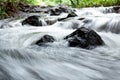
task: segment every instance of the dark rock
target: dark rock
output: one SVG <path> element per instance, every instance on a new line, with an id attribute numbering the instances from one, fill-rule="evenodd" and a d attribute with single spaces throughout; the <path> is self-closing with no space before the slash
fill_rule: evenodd
<path id="1" fill-rule="evenodd" d="M 64 38 L 65 39 L 67 39 L 69 43 L 69 46 L 74 47 L 79 47 L 87 49 L 92 49 L 96 47 L 104 44 L 104 43 L 100 36 L 94 31 L 93 30 L 82 27 L 80 28 L 79 28 L 75 31 L 69 35 Z"/>
<path id="2" fill-rule="evenodd" d="M 50 13 L 51 17 L 53 15 L 60 15 L 62 13 L 61 10 L 57 9 L 50 9 Z"/>
<path id="3" fill-rule="evenodd" d="M 114 6 L 113 9 L 115 13 L 120 13 L 120 6 Z"/>
<path id="4" fill-rule="evenodd" d="M 34 8 L 28 11 L 31 13 L 42 13 L 40 14 L 45 13 L 49 13 L 49 8 L 45 7 L 47 8 L 43 8 L 39 6 Z"/>
<path id="5" fill-rule="evenodd" d="M 36 15 L 32 16 L 31 16 L 27 18 L 23 21 L 22 20 L 22 25 L 28 24 L 34 26 L 42 26 L 42 22 L 40 21 L 39 20 L 38 16 L 34 16 Z"/>
<path id="6" fill-rule="evenodd" d="M 84 20 L 86 18 L 80 18 L 77 20 Z"/>
<path id="7" fill-rule="evenodd" d="M 70 12 L 67 17 L 73 17 L 77 16 L 77 14 L 73 12 Z"/>
<path id="8" fill-rule="evenodd" d="M 83 19 L 83 23 L 89 24 L 88 23 L 92 22 L 92 20 L 88 19 Z"/>
<path id="9" fill-rule="evenodd" d="M 59 9 L 62 13 L 63 12 L 68 13 L 69 12 L 69 8 L 66 6 L 60 6 Z"/>
<path id="10" fill-rule="evenodd" d="M 28 12 L 31 8 L 31 6 L 27 4 L 21 3 L 21 1 L 18 5 L 19 10 L 23 12 Z"/>
<path id="11" fill-rule="evenodd" d="M 57 6 L 50 9 L 50 15 L 59 15 L 64 12 L 65 13 L 70 13 L 70 16 L 72 11 L 74 11 L 68 7 L 64 6 Z"/>
<path id="12" fill-rule="evenodd" d="M 67 19 L 67 17 L 63 17 L 65 18 L 58 18 L 58 21 L 63 21 Z"/>
<path id="13" fill-rule="evenodd" d="M 55 40 L 52 36 L 48 35 L 44 35 L 41 39 L 36 42 L 35 44 L 40 45 L 45 44 L 43 43 L 54 42 Z"/>
<path id="14" fill-rule="evenodd" d="M 57 19 L 59 20 L 57 21 L 62 21 L 68 19 L 68 18 L 77 16 L 77 14 L 73 12 L 69 12 L 71 13 L 68 13 L 67 17 Z"/>

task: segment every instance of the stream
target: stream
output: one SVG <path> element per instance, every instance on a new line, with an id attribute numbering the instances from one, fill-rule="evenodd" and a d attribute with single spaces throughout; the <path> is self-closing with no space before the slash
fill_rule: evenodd
<path id="1" fill-rule="evenodd" d="M 76 9 L 75 13 L 79 16 L 66 19 L 66 20 L 61 21 L 57 21 L 53 24 L 48 26 L 46 22 L 45 24 L 45 20 L 53 20 L 53 21 L 59 18 L 66 17 L 67 13 L 61 13 L 61 14 L 57 16 L 44 15 L 39 19 L 43 22 L 42 23 L 43 26 L 34 27 L 36 26 L 27 25 L 23 25 L 22 26 L 21 21 L 25 19 L 27 17 L 25 17 L 21 19 L 13 19 L 15 18 L 10 19 L 0 20 L 0 74 L 0 80 L 120 80 L 120 26 L 120 14 L 112 12 L 112 10 L 107 10 L 112 7 L 100 7 L 96 8 L 88 8 Z M 70 47 L 68 46 L 68 42 L 63 39 L 64 37 L 68 35 L 74 31 L 78 28 L 83 26 L 87 28 L 90 28 L 96 31 L 101 37 L 105 43 L 105 45 L 96 47 L 96 48 L 89 50 L 77 47 Z M 46 35 L 46 34 L 50 35 L 54 37 L 56 41 L 49 43 L 49 42 L 42 46 L 39 46 L 35 44 L 42 36 Z M 39 15 L 41 14 L 36 14 Z"/>

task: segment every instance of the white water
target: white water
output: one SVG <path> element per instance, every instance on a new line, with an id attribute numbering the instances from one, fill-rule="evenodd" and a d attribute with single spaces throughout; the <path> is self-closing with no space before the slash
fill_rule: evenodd
<path id="1" fill-rule="evenodd" d="M 85 9 L 85 13 L 84 10 L 83 8 L 82 13 L 80 9 L 79 12 L 79 17 L 74 18 L 86 18 L 82 20 L 70 20 L 62 22 L 58 22 L 50 26 L 38 27 L 30 26 L 28 25 L 22 26 L 20 22 L 22 20 L 17 20 L 7 23 L 4 24 L 4 29 L 0 29 L 0 80 L 120 80 L 120 49 L 120 35 L 118 34 L 120 31 L 120 15 L 115 13 L 111 13 L 103 14 L 101 11 L 96 9 L 90 10 Z M 104 41 L 106 45 L 98 47 L 92 50 L 88 50 L 80 48 L 70 47 L 67 46 L 67 42 L 62 39 L 67 35 L 71 33 L 76 29 L 74 28 L 82 27 L 80 26 L 88 27 L 94 29 L 101 36 Z M 53 36 L 56 40 L 55 42 L 46 44 L 45 46 L 39 46 L 35 45 L 35 42 L 41 38 L 44 34 L 48 34 Z M 86 13 L 90 13 L 91 14 L 86 14 Z M 3 24 L 3 22 L 0 23 L 1 24 Z M 96 13 L 98 12 L 99 14 Z"/>

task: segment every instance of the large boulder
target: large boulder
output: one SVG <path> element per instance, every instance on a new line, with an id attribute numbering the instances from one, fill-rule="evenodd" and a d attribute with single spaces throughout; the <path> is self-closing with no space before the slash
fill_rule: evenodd
<path id="1" fill-rule="evenodd" d="M 22 21 L 22 25 L 28 24 L 34 26 L 42 26 L 42 22 L 40 20 L 39 22 L 39 17 L 35 15 L 31 16 Z"/>
<path id="2" fill-rule="evenodd" d="M 49 42 L 54 42 L 56 40 L 52 37 L 54 36 L 46 35 L 44 35 L 44 36 L 39 39 L 41 40 L 38 40 L 35 44 L 39 45 L 39 46 Z"/>
<path id="3" fill-rule="evenodd" d="M 79 28 L 75 31 L 69 35 L 64 38 L 65 39 L 69 42 L 69 46 L 74 47 L 79 47 L 87 49 L 92 49 L 98 46 L 104 45 L 104 42 L 98 34 L 93 30 L 83 27 Z"/>

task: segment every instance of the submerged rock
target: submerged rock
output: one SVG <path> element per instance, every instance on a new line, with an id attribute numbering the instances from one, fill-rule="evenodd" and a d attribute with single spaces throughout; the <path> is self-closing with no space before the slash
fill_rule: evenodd
<path id="1" fill-rule="evenodd" d="M 52 25 L 57 22 L 57 18 L 56 20 L 48 20 L 44 21 L 48 24 L 46 25 Z"/>
<path id="2" fill-rule="evenodd" d="M 56 40 L 52 37 L 54 36 L 46 35 L 44 35 L 41 39 L 36 42 L 35 44 L 40 45 L 45 44 L 43 43 L 53 42 Z"/>
<path id="3" fill-rule="evenodd" d="M 34 26 L 42 26 L 42 22 L 40 21 L 39 20 L 38 16 L 34 15 L 32 16 L 31 16 L 27 18 L 23 21 L 22 20 L 22 25 L 28 24 Z"/>
<path id="4" fill-rule="evenodd" d="M 96 47 L 104 44 L 104 43 L 100 36 L 94 31 L 93 30 L 82 27 L 80 28 L 79 28 L 75 31 L 69 35 L 64 38 L 64 39 L 68 40 L 69 44 L 69 46 L 74 47 L 79 47 L 87 49 L 92 49 Z"/>

